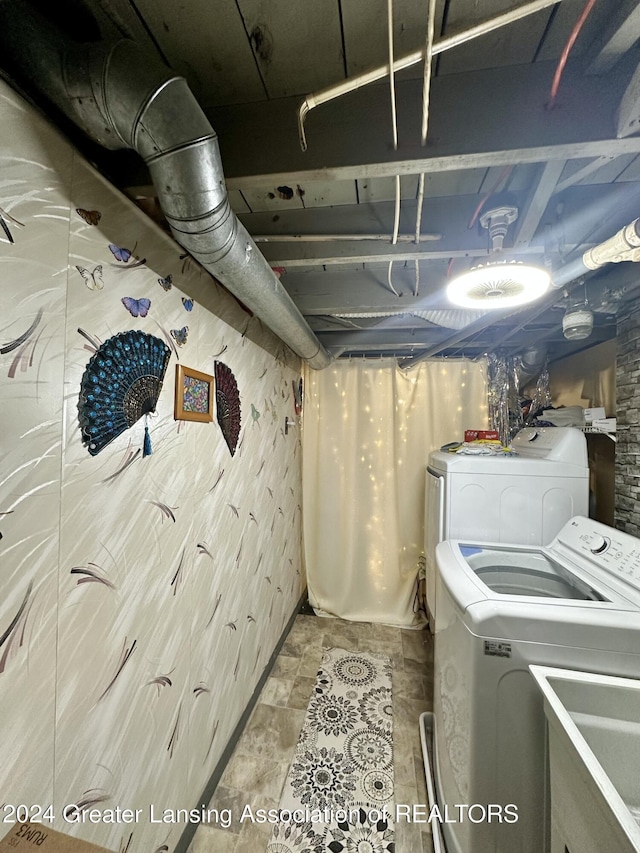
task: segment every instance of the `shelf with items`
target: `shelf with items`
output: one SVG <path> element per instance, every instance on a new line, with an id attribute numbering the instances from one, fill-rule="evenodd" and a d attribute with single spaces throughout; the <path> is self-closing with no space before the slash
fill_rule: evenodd
<path id="1" fill-rule="evenodd" d="M 613 442 L 617 442 L 616 431 L 606 430 L 590 425 L 585 426 L 581 427 L 582 431 L 587 435 L 602 435 L 610 438 Z"/>

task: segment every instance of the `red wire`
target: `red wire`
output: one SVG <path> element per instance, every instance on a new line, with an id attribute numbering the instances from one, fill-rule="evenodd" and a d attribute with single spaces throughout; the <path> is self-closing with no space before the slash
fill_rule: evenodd
<path id="1" fill-rule="evenodd" d="M 560 57 L 554 76 L 551 88 L 549 101 L 547 105 L 547 109 L 551 109 L 554 107 L 562 75 L 569 55 L 582 28 L 592 9 L 595 4 L 596 0 L 588 0 L 570 35 Z"/>

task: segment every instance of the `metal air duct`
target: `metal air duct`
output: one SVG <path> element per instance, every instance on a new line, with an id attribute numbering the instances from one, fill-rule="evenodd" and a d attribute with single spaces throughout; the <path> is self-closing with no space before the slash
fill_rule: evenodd
<path id="1" fill-rule="evenodd" d="M 131 147 L 142 156 L 149 168 L 162 210 L 176 240 L 290 347 L 314 369 L 323 369 L 332 359 L 316 337 L 247 232 L 230 208 L 216 135 L 184 79 L 175 75 L 154 57 L 144 54 L 134 42 L 124 39 L 111 44 L 75 44 L 25 3 L 0 0 L 0 39 L 3 62 L 16 76 L 19 83 L 39 91 L 86 133 L 108 149 Z"/>

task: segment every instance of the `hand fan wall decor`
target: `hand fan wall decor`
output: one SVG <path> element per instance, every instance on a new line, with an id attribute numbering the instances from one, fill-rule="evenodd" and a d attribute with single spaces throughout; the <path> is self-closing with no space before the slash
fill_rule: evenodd
<path id="1" fill-rule="evenodd" d="M 214 361 L 216 412 L 217 420 L 231 454 L 233 456 L 237 446 L 241 423 L 241 412 L 239 394 L 236 380 L 230 368 L 222 362 Z"/>
<path id="2" fill-rule="evenodd" d="M 115 438 L 138 421 L 142 417 L 154 412 L 170 356 L 170 349 L 162 340 L 141 331 L 128 331 L 114 336 L 105 341 L 91 358 L 82 377 L 78 408 L 78 416 L 83 443 L 94 457 Z M 148 429 L 145 422 L 144 456 L 149 455 L 151 451 Z"/>

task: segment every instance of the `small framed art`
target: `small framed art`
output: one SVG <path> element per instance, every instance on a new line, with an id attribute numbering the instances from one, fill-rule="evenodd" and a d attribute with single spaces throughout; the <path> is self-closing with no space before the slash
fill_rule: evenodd
<path id="1" fill-rule="evenodd" d="M 211 422 L 213 419 L 214 397 L 214 376 L 190 368 L 180 364 L 176 367 L 175 401 L 174 416 L 175 420 L 187 420 L 203 422 Z"/>

